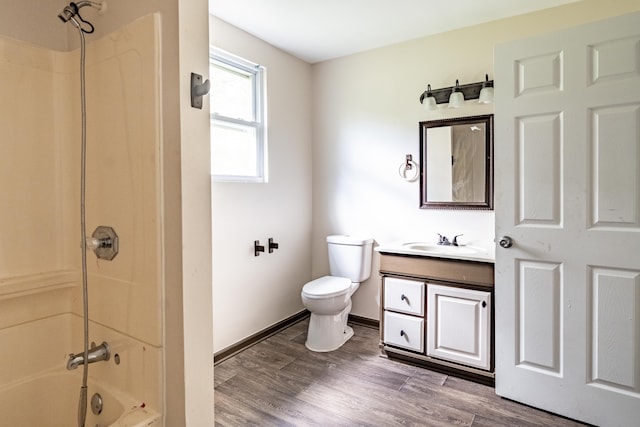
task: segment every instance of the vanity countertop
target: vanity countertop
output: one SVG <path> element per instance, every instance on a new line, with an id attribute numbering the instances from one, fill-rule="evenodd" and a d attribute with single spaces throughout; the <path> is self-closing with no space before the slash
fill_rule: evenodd
<path id="1" fill-rule="evenodd" d="M 440 258 L 491 263 L 495 263 L 495 245 L 490 245 L 486 246 L 474 245 L 446 246 L 432 243 L 413 241 L 415 242 L 398 242 L 387 244 L 382 244 L 379 246 L 375 247 L 375 251 L 382 254 L 419 256 L 423 257 Z"/>

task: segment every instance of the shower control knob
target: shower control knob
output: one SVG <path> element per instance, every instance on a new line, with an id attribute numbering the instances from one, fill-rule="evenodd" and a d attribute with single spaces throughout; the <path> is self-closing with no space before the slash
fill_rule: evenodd
<path id="1" fill-rule="evenodd" d="M 98 226 L 93 233 L 90 239 L 88 239 L 87 248 L 92 249 L 99 259 L 109 260 L 113 260 L 119 251 L 119 240 L 118 236 L 113 228 L 108 226 Z"/>
<path id="2" fill-rule="evenodd" d="M 503 248 L 508 248 L 512 247 L 513 243 L 513 241 L 511 237 L 507 236 L 503 236 L 499 241 L 499 245 Z"/>

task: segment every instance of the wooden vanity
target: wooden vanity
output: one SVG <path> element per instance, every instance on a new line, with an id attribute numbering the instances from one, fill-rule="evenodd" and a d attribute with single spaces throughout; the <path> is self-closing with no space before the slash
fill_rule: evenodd
<path id="1" fill-rule="evenodd" d="M 380 346 L 382 355 L 492 385 L 494 381 L 494 347 L 493 343 L 494 329 L 494 263 L 392 253 L 386 253 L 380 247 L 380 273 L 382 277 L 380 327 Z"/>

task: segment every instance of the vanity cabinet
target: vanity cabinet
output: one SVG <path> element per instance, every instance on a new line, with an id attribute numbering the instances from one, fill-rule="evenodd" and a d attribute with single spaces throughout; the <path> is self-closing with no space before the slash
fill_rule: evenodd
<path id="1" fill-rule="evenodd" d="M 488 384 L 494 384 L 493 359 L 493 301 L 494 263 L 394 254 L 380 252 L 380 273 L 382 277 L 380 345 L 382 354 L 387 357 L 399 359 Z"/>

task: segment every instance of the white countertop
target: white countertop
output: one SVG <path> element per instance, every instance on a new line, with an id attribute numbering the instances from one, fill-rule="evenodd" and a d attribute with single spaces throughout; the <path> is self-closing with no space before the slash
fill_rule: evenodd
<path id="1" fill-rule="evenodd" d="M 472 245 L 450 246 L 440 246 L 434 243 L 422 242 L 398 242 L 389 244 L 382 244 L 373 249 L 380 253 L 418 256 L 450 259 L 471 261 L 491 263 L 495 263 L 495 247 L 493 244 L 489 245 Z"/>

